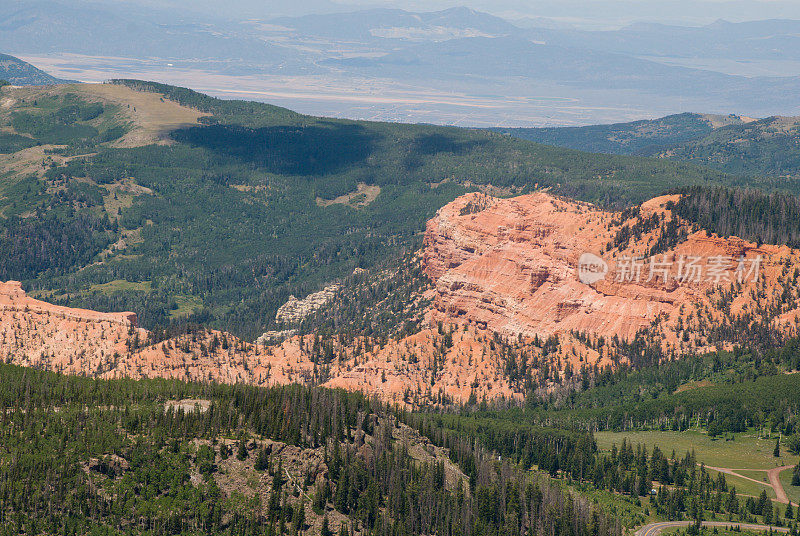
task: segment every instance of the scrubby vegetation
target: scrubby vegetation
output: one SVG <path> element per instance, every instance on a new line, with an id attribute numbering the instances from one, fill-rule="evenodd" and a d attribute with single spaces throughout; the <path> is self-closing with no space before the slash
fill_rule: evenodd
<path id="1" fill-rule="evenodd" d="M 117 110 L 107 110 L 101 103 L 89 102 L 73 94 L 40 97 L 29 108 L 12 113 L 10 124 L 17 133 L 26 134 L 41 144 L 84 146 L 115 140 L 126 133 L 125 125 L 116 124 L 111 118 Z"/>
<path id="2" fill-rule="evenodd" d="M 0 132 L 0 154 L 9 154 L 37 145 L 36 141 L 29 137 L 19 135 L 5 132 Z"/>

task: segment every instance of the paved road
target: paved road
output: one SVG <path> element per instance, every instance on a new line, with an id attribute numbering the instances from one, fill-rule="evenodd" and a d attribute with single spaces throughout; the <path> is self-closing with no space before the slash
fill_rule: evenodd
<path id="1" fill-rule="evenodd" d="M 636 531 L 635 536 L 657 536 L 663 530 L 667 528 L 690 526 L 694 521 L 687 520 L 685 521 L 671 521 L 654 523 L 641 527 Z M 706 521 L 701 524 L 707 527 L 731 527 L 735 526 L 745 530 L 767 531 L 771 528 L 775 532 L 789 533 L 789 529 L 785 527 L 771 527 L 764 525 L 760 525 L 730 522 L 710 521 Z"/>

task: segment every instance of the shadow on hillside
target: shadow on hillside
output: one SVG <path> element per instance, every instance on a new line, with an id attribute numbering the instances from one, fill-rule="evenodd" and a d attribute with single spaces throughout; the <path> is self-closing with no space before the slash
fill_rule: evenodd
<path id="1" fill-rule="evenodd" d="M 435 133 L 419 136 L 412 141 L 408 155 L 404 162 L 406 169 L 412 170 L 421 167 L 425 162 L 427 157 L 445 154 L 460 156 L 466 155 L 470 153 L 474 150 L 487 144 L 487 140 L 461 140 L 453 136 Z"/>
<path id="2" fill-rule="evenodd" d="M 367 131 L 360 125 L 321 122 L 311 126 L 288 126 L 266 127 L 254 129 L 236 126 L 218 125 L 185 129 L 174 132 L 173 137 L 176 141 L 204 148 L 254 164 L 276 174 L 293 175 L 325 175 L 338 172 L 364 161 L 373 151 L 378 136 Z"/>

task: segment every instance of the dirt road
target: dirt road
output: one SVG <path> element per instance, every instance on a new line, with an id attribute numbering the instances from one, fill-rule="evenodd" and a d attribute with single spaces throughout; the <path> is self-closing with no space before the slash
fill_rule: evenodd
<path id="1" fill-rule="evenodd" d="M 768 471 L 768 477 L 771 484 L 776 493 L 776 497 L 778 501 L 785 504 L 789 502 L 789 500 L 786 494 L 783 486 L 780 480 L 780 473 L 786 469 L 790 469 L 794 466 L 785 466 L 781 467 L 777 467 Z"/>
<path id="2" fill-rule="evenodd" d="M 675 527 L 683 527 L 691 525 L 694 521 L 687 520 L 685 521 L 671 521 L 654 523 L 640 527 L 635 533 L 635 536 L 656 536 L 664 529 Z M 791 531 L 785 527 L 772 527 L 764 525 L 749 524 L 729 522 L 707 521 L 701 524 L 707 527 L 738 527 L 745 530 L 749 530 L 766 531 L 770 529 L 774 532 L 787 533 Z"/>
<path id="3" fill-rule="evenodd" d="M 787 505 L 790 501 L 780 480 L 780 473 L 785 470 L 793 468 L 789 465 L 763 471 L 767 473 L 769 484 L 775 492 L 777 501 Z M 758 480 L 738 473 L 737 471 L 745 471 L 736 469 L 708 466 L 705 468 L 761 484 L 767 484 Z"/>

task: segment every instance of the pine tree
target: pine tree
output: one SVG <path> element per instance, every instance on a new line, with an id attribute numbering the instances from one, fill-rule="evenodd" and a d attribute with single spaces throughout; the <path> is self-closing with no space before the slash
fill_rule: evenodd
<path id="1" fill-rule="evenodd" d="M 263 447 L 259 449 L 258 453 L 254 462 L 254 469 L 257 471 L 265 471 L 269 466 L 269 457 L 266 452 L 266 451 Z"/>
<path id="2" fill-rule="evenodd" d="M 772 501 L 768 500 L 764 505 L 762 511 L 763 518 L 764 524 L 771 525 L 773 522 L 773 508 Z"/>
<path id="3" fill-rule="evenodd" d="M 294 512 L 293 521 L 293 530 L 294 534 L 302 534 L 305 528 L 305 501 L 302 499 L 300 503 L 297 507 Z"/>
<path id="4" fill-rule="evenodd" d="M 753 513 L 757 515 L 763 515 L 765 507 L 769 503 L 771 504 L 768 498 L 765 490 L 762 490 L 755 507 Z"/>
<path id="5" fill-rule="evenodd" d="M 241 461 L 245 460 L 248 456 L 248 453 L 245 439 L 241 439 L 238 443 L 237 459 Z"/>
<path id="6" fill-rule="evenodd" d="M 775 448 L 773 452 L 773 456 L 777 458 L 778 457 L 780 457 L 780 440 L 779 438 L 776 442 Z"/>
<path id="7" fill-rule="evenodd" d="M 330 530 L 329 525 L 329 520 L 327 515 L 325 515 L 323 519 L 322 525 L 320 531 L 320 536 L 334 536 L 332 531 Z"/>

